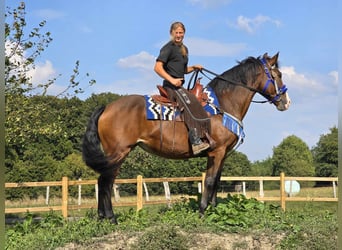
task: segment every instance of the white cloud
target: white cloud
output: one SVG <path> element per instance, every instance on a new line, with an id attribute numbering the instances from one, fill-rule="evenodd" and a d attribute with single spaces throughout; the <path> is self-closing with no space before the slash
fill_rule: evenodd
<path id="1" fill-rule="evenodd" d="M 283 82 L 289 85 L 291 89 L 295 89 L 309 93 L 316 94 L 314 93 L 318 94 L 328 89 L 326 85 L 322 84 L 322 82 L 317 78 L 309 77 L 302 73 L 298 73 L 293 66 L 282 66 L 280 70 L 283 74 Z"/>
<path id="2" fill-rule="evenodd" d="M 7 57 L 9 57 L 10 62 L 14 64 L 18 61 L 18 65 L 22 66 L 22 64 L 25 60 L 26 53 L 20 45 L 17 46 L 17 44 L 8 40 L 6 40 L 5 43 L 5 53 Z"/>
<path id="3" fill-rule="evenodd" d="M 120 67 L 126 69 L 130 76 L 129 78 L 122 80 L 117 79 L 113 82 L 109 84 L 96 84 L 94 87 L 96 88 L 95 92 L 100 93 L 109 91 L 120 94 L 149 94 L 157 92 L 156 85 L 161 83 L 161 79 L 153 70 L 156 58 L 156 57 L 152 55 L 145 51 L 142 51 L 137 54 L 132 55 L 119 59 L 116 64 Z M 137 69 L 140 72 L 136 72 Z"/>
<path id="4" fill-rule="evenodd" d="M 44 63 L 40 62 L 35 66 L 35 68 L 30 70 L 27 74 L 28 76 L 32 77 L 32 83 L 35 84 L 43 84 L 47 82 L 50 79 L 54 78 L 56 75 L 56 71 L 53 66 L 51 61 L 47 60 Z"/>
<path id="5" fill-rule="evenodd" d="M 199 5 L 204 8 L 215 8 L 224 5 L 228 4 L 233 1 L 231 0 L 187 0 L 193 5 Z"/>
<path id="6" fill-rule="evenodd" d="M 66 15 L 63 12 L 51 9 L 42 9 L 34 11 L 34 14 L 38 16 L 39 18 L 43 18 L 45 20 L 59 19 L 64 17 Z"/>
<path id="7" fill-rule="evenodd" d="M 240 53 L 246 49 L 247 45 L 243 43 L 224 43 L 217 41 L 200 38 L 188 37 L 190 38 L 186 38 L 186 43 L 190 49 L 189 48 L 191 56 L 232 56 L 236 55 Z"/>
<path id="8" fill-rule="evenodd" d="M 337 88 L 338 84 L 338 72 L 336 71 L 330 71 L 328 75 L 333 78 L 333 83 L 332 81 L 333 85 L 335 85 Z"/>
<path id="9" fill-rule="evenodd" d="M 80 28 L 80 31 L 83 33 L 92 33 L 93 31 L 94 30 L 90 27 L 86 25 L 82 25 Z"/>
<path id="10" fill-rule="evenodd" d="M 155 61 L 156 57 L 152 55 L 147 52 L 143 51 L 141 51 L 141 52 L 135 55 L 132 55 L 124 58 L 120 58 L 117 63 L 117 65 L 123 68 L 133 68 L 141 70 L 147 70 L 151 71 L 153 68 Z"/>
<path id="11" fill-rule="evenodd" d="M 245 31 L 250 34 L 252 34 L 256 32 L 256 30 L 260 28 L 263 24 L 267 23 L 271 23 L 277 26 L 278 28 L 281 24 L 282 23 L 278 20 L 273 19 L 267 16 L 259 15 L 254 18 L 250 18 L 239 15 L 237 19 L 235 24 L 231 24 L 230 26 L 232 26 L 238 29 Z"/>
<path id="12" fill-rule="evenodd" d="M 35 87 L 39 84 L 44 84 L 48 82 L 48 80 L 53 79 L 57 75 L 55 70 L 51 61 L 47 60 L 44 62 L 35 62 L 34 68 L 32 64 L 28 66 L 24 69 L 23 65 L 25 64 L 26 60 L 26 51 L 23 51 L 21 47 L 20 46 L 15 50 L 17 51 L 21 51 L 22 55 L 18 55 L 17 53 L 13 53 L 12 50 L 13 49 L 15 45 L 9 41 L 5 41 L 5 51 L 6 55 L 10 57 L 10 61 L 13 63 L 17 63 L 19 66 L 17 69 L 12 72 L 12 74 L 16 74 L 19 72 L 25 72 L 26 70 L 26 75 L 29 79 L 30 77 L 30 81 Z"/>

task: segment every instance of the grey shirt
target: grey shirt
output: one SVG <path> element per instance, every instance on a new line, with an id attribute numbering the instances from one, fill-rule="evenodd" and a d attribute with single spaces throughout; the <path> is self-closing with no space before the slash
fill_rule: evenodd
<path id="1" fill-rule="evenodd" d="M 187 71 L 188 60 L 188 56 L 187 55 L 183 56 L 181 50 L 181 46 L 175 44 L 171 41 L 170 41 L 161 48 L 160 53 L 157 59 L 157 61 L 159 61 L 163 62 L 163 66 L 165 71 L 170 75 L 175 78 L 184 78 L 184 76 Z M 188 52 L 188 48 L 184 45 L 182 46 L 185 46 L 186 51 Z"/>

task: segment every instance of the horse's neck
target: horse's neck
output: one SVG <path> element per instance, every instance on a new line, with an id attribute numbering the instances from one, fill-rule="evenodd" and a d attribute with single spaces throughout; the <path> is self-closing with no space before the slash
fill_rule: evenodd
<path id="1" fill-rule="evenodd" d="M 244 120 L 243 119 L 247 112 L 251 103 L 253 97 L 255 93 L 250 91 L 247 89 L 240 87 L 236 87 L 232 90 L 227 90 L 222 94 L 218 97 L 220 104 L 221 108 L 226 112 L 234 116 L 240 120 Z"/>

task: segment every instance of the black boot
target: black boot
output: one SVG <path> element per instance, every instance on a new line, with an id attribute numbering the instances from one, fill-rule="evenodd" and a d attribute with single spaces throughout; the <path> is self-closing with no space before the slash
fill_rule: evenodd
<path id="1" fill-rule="evenodd" d="M 193 128 L 189 130 L 189 136 L 190 142 L 192 146 L 192 150 L 194 155 L 196 155 L 209 148 L 210 148 L 210 145 L 207 143 L 202 141 L 198 135 L 197 132 L 196 128 Z"/>

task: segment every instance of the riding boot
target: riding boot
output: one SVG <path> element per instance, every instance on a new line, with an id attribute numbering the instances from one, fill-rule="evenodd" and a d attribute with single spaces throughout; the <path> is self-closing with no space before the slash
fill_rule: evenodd
<path id="1" fill-rule="evenodd" d="M 192 146 L 192 150 L 194 155 L 196 155 L 209 148 L 210 148 L 210 145 L 207 143 L 202 141 L 198 135 L 197 132 L 196 128 L 193 128 L 189 130 L 189 136 L 190 142 Z"/>

